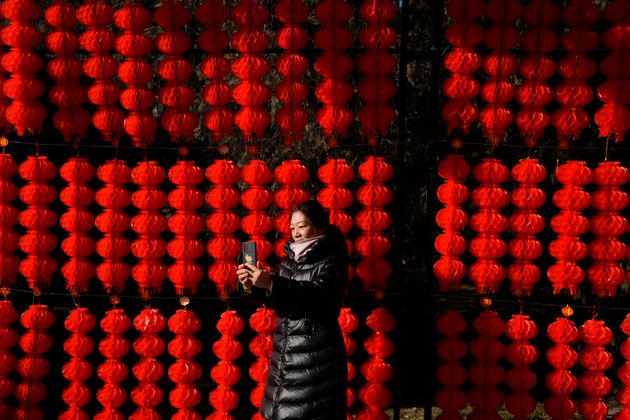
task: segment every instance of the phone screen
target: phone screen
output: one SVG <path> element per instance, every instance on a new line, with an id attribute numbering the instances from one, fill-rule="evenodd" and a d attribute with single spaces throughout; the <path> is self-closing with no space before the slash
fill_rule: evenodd
<path id="1" fill-rule="evenodd" d="M 256 247 L 256 243 L 253 241 L 246 241 L 248 242 L 243 242 L 242 247 L 242 262 L 255 265 L 257 264 Z"/>

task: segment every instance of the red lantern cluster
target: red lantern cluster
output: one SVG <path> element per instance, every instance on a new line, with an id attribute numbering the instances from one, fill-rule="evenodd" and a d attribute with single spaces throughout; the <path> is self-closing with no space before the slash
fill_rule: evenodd
<path id="1" fill-rule="evenodd" d="M 19 242 L 20 249 L 28 256 L 21 261 L 19 267 L 20 273 L 25 277 L 29 287 L 34 289 L 50 285 L 53 274 L 57 271 L 58 263 L 50 254 L 57 246 L 58 242 L 56 235 L 47 231 L 57 223 L 58 217 L 55 211 L 51 210 L 49 206 L 57 199 L 57 191 L 53 186 L 48 184 L 56 176 L 57 170 L 55 165 L 44 156 L 30 156 L 19 167 L 19 173 L 22 179 L 26 180 L 27 184 L 21 188 L 19 194 L 21 200 L 28 207 L 19 214 L 19 223 L 27 229 L 27 233 L 21 236 Z"/>
<path id="2" fill-rule="evenodd" d="M 250 401 L 255 407 L 259 409 L 261 405 L 268 373 L 269 363 L 273 347 L 272 335 L 276 328 L 276 316 L 273 310 L 265 307 L 259 307 L 249 320 L 249 326 L 257 335 L 249 342 L 249 350 L 257 359 L 251 366 L 249 370 L 249 375 L 257 384 L 250 396 Z M 263 419 L 257 412 L 253 419 L 258 420 Z"/>
<path id="3" fill-rule="evenodd" d="M 478 236 L 472 239 L 469 244 L 469 251 L 477 259 L 469 268 L 468 273 L 471 280 L 476 286 L 478 293 L 493 293 L 497 292 L 501 283 L 505 278 L 505 268 L 498 262 L 507 252 L 507 246 L 500 236 L 508 227 L 508 219 L 501 213 L 501 209 L 509 204 L 509 193 L 499 186 L 508 180 L 510 174 L 508 168 L 496 158 L 484 158 L 482 162 L 476 165 L 473 170 L 473 177 L 482 184 L 472 191 L 472 203 L 479 209 L 477 213 L 473 214 L 470 219 L 470 226 L 473 231 L 478 232 Z"/>
<path id="4" fill-rule="evenodd" d="M 545 223 L 544 217 L 535 212 L 546 202 L 546 193 L 536 185 L 546 180 L 547 172 L 537 159 L 521 159 L 511 170 L 512 178 L 519 183 L 518 187 L 511 191 L 510 195 L 511 201 L 516 210 L 509 219 L 510 229 L 516 236 L 508 243 L 508 252 L 516 260 L 507 268 L 507 275 L 510 281 L 510 290 L 514 296 L 531 295 L 533 286 L 540 280 L 541 273 L 540 268 L 533 262 L 542 255 L 543 249 L 542 241 L 536 239 L 536 235 L 544 229 Z"/>
<path id="5" fill-rule="evenodd" d="M 380 420 L 390 418 L 383 411 L 391 405 L 393 397 L 392 392 L 385 384 L 392 379 L 394 372 L 393 366 L 385 360 L 392 355 L 394 350 L 394 343 L 386 334 L 390 333 L 395 327 L 395 317 L 385 308 L 381 307 L 373 310 L 366 320 L 366 325 L 374 332 L 364 341 L 364 348 L 370 356 L 360 367 L 360 371 L 367 382 L 360 388 L 358 393 L 360 401 L 366 406 L 357 414 L 356 420 Z"/>
<path id="6" fill-rule="evenodd" d="M 10 300 L 4 300 L 0 302 L 0 369 L 0 417 L 10 419 L 13 414 L 13 408 L 6 400 L 13 396 L 15 391 L 15 382 L 12 377 L 12 373 L 15 369 L 17 364 L 17 359 L 14 354 L 13 349 L 18 342 L 19 337 L 17 332 L 11 325 L 15 323 L 18 318 L 18 313 Z"/>
<path id="7" fill-rule="evenodd" d="M 356 377 L 356 368 L 350 359 L 356 348 L 356 340 L 351 335 L 359 327 L 359 320 L 356 314 L 353 313 L 351 308 L 345 307 L 341 309 L 338 319 L 342 333 L 346 350 L 348 374 L 347 379 L 349 384 Z M 347 408 L 350 408 L 354 403 L 356 399 L 356 395 L 355 392 L 350 385 L 347 387 Z M 347 416 L 348 420 L 352 418 L 350 413 L 348 411 Z"/>
<path id="8" fill-rule="evenodd" d="M 453 19 L 453 23 L 446 29 L 445 38 L 453 48 L 444 56 L 444 67 L 452 74 L 444 81 L 443 88 L 445 96 L 449 99 L 442 109 L 441 114 L 447 125 L 447 130 L 449 134 L 458 129 L 467 134 L 471 125 L 477 120 L 479 115 L 478 110 L 472 101 L 479 93 L 480 83 L 475 77 L 475 72 L 481 67 L 482 61 L 480 54 L 474 51 L 474 47 L 482 42 L 484 35 L 483 28 L 475 22 L 484 14 L 485 5 L 482 0 L 449 0 L 446 7 L 448 15 Z"/>
<path id="9" fill-rule="evenodd" d="M 630 418 L 630 337 L 627 337 L 621 344 L 619 348 L 622 355 L 626 362 L 617 370 L 617 376 L 622 384 L 616 396 L 617 400 L 621 406 L 621 410 L 614 416 L 614 420 L 624 420 Z M 622 331 L 626 336 L 630 336 L 630 314 L 628 314 L 620 326 Z"/>
<path id="10" fill-rule="evenodd" d="M 62 374 L 70 383 L 63 391 L 62 398 L 69 407 L 60 415 L 59 419 L 68 420 L 87 420 L 91 417 L 81 408 L 90 402 L 91 396 L 91 389 L 84 383 L 92 376 L 93 366 L 86 358 L 94 351 L 94 340 L 88 334 L 96 325 L 96 317 L 90 313 L 88 308 L 80 307 L 71 311 L 64 323 L 65 328 L 72 333 L 64 343 L 64 349 L 72 358 L 62 367 Z"/>
<path id="11" fill-rule="evenodd" d="M 56 55 L 48 64 L 47 69 L 50 76 L 56 80 L 56 84 L 50 91 L 49 96 L 52 103 L 59 107 L 53 118 L 53 124 L 63 135 L 65 142 L 77 142 L 85 138 L 90 124 L 90 114 L 81 106 L 87 99 L 86 88 L 80 84 L 80 79 L 83 74 L 82 63 L 75 54 L 79 47 L 79 40 L 73 29 L 77 22 L 74 6 L 64 0 L 57 0 L 47 8 L 44 16 L 46 21 L 54 30 L 47 35 L 46 44 L 48 49 Z"/>
<path id="12" fill-rule="evenodd" d="M 162 417 L 156 408 L 162 403 L 164 392 L 157 384 L 164 375 L 164 368 L 158 357 L 164 353 L 166 346 L 164 341 L 158 334 L 165 329 L 168 319 L 155 308 L 145 308 L 135 318 L 133 323 L 136 330 L 140 333 L 138 337 L 133 343 L 133 349 L 140 358 L 132 370 L 139 383 L 131 392 L 131 399 L 138 407 L 130 417 L 130 420 L 160 420 Z"/>
<path id="13" fill-rule="evenodd" d="M 437 189 L 437 198 L 444 205 L 443 209 L 439 210 L 435 218 L 438 225 L 444 231 L 435 239 L 434 246 L 437 252 L 441 254 L 440 258 L 433 266 L 433 272 L 438 280 L 440 290 L 445 292 L 454 289 L 459 289 L 462 279 L 466 273 L 466 268 L 464 264 L 458 257 L 465 252 L 467 244 L 466 240 L 460 232 L 468 223 L 468 215 L 460 206 L 468 200 L 469 194 L 468 188 L 461 181 L 470 174 L 471 169 L 462 156 L 451 154 L 438 164 L 438 175 L 446 181 Z"/>
<path id="14" fill-rule="evenodd" d="M 119 85 L 114 79 L 117 73 L 119 64 L 117 60 L 112 56 L 111 52 L 116 41 L 116 36 L 110 28 L 113 21 L 114 11 L 107 0 L 86 0 L 78 7 L 76 15 L 78 21 L 86 27 L 79 40 L 81 48 L 91 54 L 83 63 L 83 72 L 94 81 L 87 90 L 88 98 L 92 104 L 96 105 L 96 109 L 92 115 L 92 123 L 101 133 L 104 140 L 117 142 L 124 132 L 123 128 L 124 112 L 117 107 L 121 90 Z"/>
<path id="15" fill-rule="evenodd" d="M 166 180 L 166 171 L 155 161 L 142 161 L 131 172 L 131 180 L 138 186 L 138 190 L 132 194 L 131 199 L 134 206 L 139 210 L 137 215 L 131 219 L 131 228 L 138 234 L 138 238 L 131 243 L 131 252 L 139 261 L 132 269 L 131 273 L 138 286 L 141 293 L 149 293 L 161 291 L 163 281 L 167 276 L 167 267 L 161 258 L 167 253 L 167 243 L 160 235 L 167 229 L 167 220 L 161 211 L 167 203 L 167 193 L 160 189 L 160 185 Z"/>
<path id="16" fill-rule="evenodd" d="M 486 16 L 493 24 L 485 31 L 485 44 L 493 51 L 483 59 L 483 69 L 490 77 L 481 85 L 481 97 L 487 104 L 480 114 L 480 121 L 484 135 L 491 143 L 496 145 L 505 139 L 507 128 L 512 124 L 514 117 L 512 112 L 508 105 L 514 96 L 515 86 L 510 80 L 517 68 L 517 57 L 509 52 L 519 43 L 520 35 L 514 24 L 521 16 L 523 8 L 518 0 L 492 0 L 486 6 Z M 464 89 L 473 87 L 472 85 L 460 87 Z"/>
<path id="17" fill-rule="evenodd" d="M 176 385 L 169 395 L 170 405 L 179 411 L 172 416 L 172 420 L 200 420 L 202 416 L 193 408 L 201 402 L 202 394 L 195 384 L 202 376 L 202 368 L 193 358 L 201 352 L 202 342 L 193 335 L 201 329 L 201 321 L 193 311 L 180 309 L 168 319 L 168 328 L 176 336 L 168 343 L 168 352 L 175 358 L 175 362 L 169 367 L 168 372 L 169 379 Z"/>
<path id="18" fill-rule="evenodd" d="M 517 89 L 516 99 L 522 106 L 517 115 L 516 122 L 521 135 L 529 147 L 533 147 L 543 135 L 545 129 L 551 122 L 550 113 L 544 108 L 553 98 L 553 91 L 546 81 L 555 74 L 556 68 L 555 63 L 547 54 L 556 48 L 558 41 L 558 35 L 548 27 L 556 24 L 560 17 L 560 8 L 549 0 L 533 0 L 524 8 L 523 20 L 529 25 L 521 40 L 521 47 L 530 54 L 522 60 L 519 67 L 519 73 L 523 78 L 523 82 Z"/>
<path id="19" fill-rule="evenodd" d="M 19 215 L 19 210 L 11 203 L 18 197 L 19 189 L 11 180 L 18 173 L 18 167 L 10 154 L 0 153 L 0 215 L 0 241 L 3 245 L 0 249 L 0 287 L 9 287 L 15 284 L 19 264 L 19 260 L 14 251 L 18 248 L 19 236 L 13 227 L 18 223 Z"/>
<path id="20" fill-rule="evenodd" d="M 45 399 L 47 392 L 46 385 L 41 381 L 49 372 L 51 367 L 50 363 L 43 355 L 52 348 L 53 340 L 47 330 L 51 328 L 56 320 L 53 313 L 46 305 L 32 304 L 20 317 L 20 321 L 26 332 L 19 338 L 19 346 L 25 355 L 18 361 L 16 370 L 23 380 L 15 388 L 15 398 L 20 405 L 14 409 L 13 418 L 19 419 L 43 420 L 46 416 L 43 408 L 38 405 Z"/>
<path id="21" fill-rule="evenodd" d="M 353 218 L 346 213 L 346 209 L 352 205 L 354 197 L 351 191 L 344 186 L 354 179 L 354 169 L 343 159 L 338 159 L 328 158 L 327 162 L 318 169 L 318 177 L 326 185 L 317 193 L 317 200 L 323 207 L 329 210 L 329 217 L 330 223 L 337 226 L 346 236 L 354 225 Z M 352 242 L 346 239 L 349 255 L 352 255 Z"/>
<path id="22" fill-rule="evenodd" d="M 571 296 L 577 293 L 578 285 L 584 281 L 585 275 L 583 268 L 579 266 L 578 262 L 587 256 L 588 251 L 586 245 L 580 240 L 579 236 L 589 231 L 589 220 L 580 212 L 589 207 L 591 202 L 591 197 L 582 187 L 591 182 L 592 174 L 585 162 L 577 161 L 569 161 L 556 169 L 556 180 L 564 186 L 553 194 L 554 205 L 560 209 L 559 214 L 553 216 L 550 225 L 553 231 L 558 234 L 558 238 L 550 243 L 549 252 L 557 261 L 547 270 L 547 274 L 554 287 L 554 295 L 566 289 Z"/>
<path id="23" fill-rule="evenodd" d="M 206 169 L 206 176 L 213 185 L 206 194 L 206 202 L 214 211 L 207 217 L 207 228 L 214 236 L 207 242 L 207 252 L 214 260 L 208 268 L 208 277 L 215 285 L 220 297 L 225 300 L 230 292 L 234 291 L 238 280 L 236 276 L 236 259 L 240 252 L 241 242 L 233 235 L 241 227 L 241 220 L 233 209 L 241 202 L 241 196 L 234 186 L 240 179 L 240 171 L 233 161 L 227 160 L 218 160 Z"/>
<path id="24" fill-rule="evenodd" d="M 599 188 L 592 193 L 592 205 L 597 211 L 590 221 L 591 230 L 597 237 L 588 244 L 589 254 L 594 263 L 588 269 L 587 274 L 594 293 L 600 297 L 616 295 L 617 289 L 624 281 L 625 274 L 620 264 L 626 255 L 626 247 L 619 237 L 627 231 L 628 220 L 620 214 L 630 203 L 630 195 L 621 189 L 630 179 L 630 171 L 618 162 L 606 161 L 601 163 L 593 172 L 593 181 Z"/>
<path id="25" fill-rule="evenodd" d="M 217 388 L 210 392 L 209 400 L 214 412 L 207 418 L 210 420 L 228 419 L 233 418 L 229 412 L 235 410 L 239 402 L 239 396 L 237 391 L 232 388 L 237 384 L 241 376 L 241 370 L 234 362 L 241 356 L 243 347 L 236 337 L 244 330 L 245 324 L 244 320 L 233 310 L 228 310 L 221 314 L 221 317 L 217 324 L 217 329 L 222 335 L 220 339 L 213 344 L 212 348 L 219 361 L 211 370 L 211 378 L 218 385 Z"/>
<path id="26" fill-rule="evenodd" d="M 275 168 L 273 173 L 275 182 L 281 186 L 273 194 L 275 205 L 280 209 L 280 213 L 274 218 L 274 226 L 276 231 L 280 236 L 274 244 L 274 251 L 277 256 L 281 258 L 285 256 L 284 247 L 287 241 L 291 238 L 290 223 L 291 211 L 299 204 L 307 201 L 310 197 L 308 193 L 302 186 L 309 178 L 309 170 L 298 160 L 283 161 L 282 164 Z"/>
<path id="27" fill-rule="evenodd" d="M 461 387 L 467 379 L 467 371 L 461 364 L 461 360 L 466 356 L 468 349 L 467 344 L 459 337 L 467 330 L 467 324 L 464 318 L 459 312 L 448 310 L 439 316 L 437 320 L 437 329 L 444 337 L 437 343 L 437 355 L 445 362 L 437 367 L 436 376 L 441 386 L 435 397 L 435 405 L 442 410 L 442 414 L 436 420 L 452 420 L 461 418 L 458 412 L 466 406 L 467 398 Z"/>
<path id="28" fill-rule="evenodd" d="M 137 147 L 146 147 L 153 143 L 157 126 L 157 121 L 151 111 L 155 103 L 155 95 L 147 86 L 153 75 L 153 66 L 147 61 L 147 57 L 152 51 L 154 46 L 152 40 L 144 31 L 152 25 L 152 15 L 142 3 L 126 2 L 114 13 L 114 21 L 117 27 L 122 31 L 116 40 L 116 49 L 124 58 L 124 62 L 118 67 L 118 76 L 126 85 L 120 96 L 120 103 L 128 112 L 124 120 L 124 130 L 130 136 L 132 144 Z"/>
<path id="29" fill-rule="evenodd" d="M 363 20 L 367 22 L 367 26 L 360 30 L 358 36 L 359 41 L 366 49 L 366 53 L 359 58 L 358 65 L 359 71 L 366 75 L 358 87 L 358 94 L 363 102 L 358 114 L 358 118 L 362 126 L 364 136 L 370 145 L 376 146 L 379 136 L 384 136 L 388 134 L 390 126 L 396 117 L 396 112 L 389 102 L 395 95 L 397 91 L 397 86 L 389 77 L 395 70 L 395 59 L 389 50 L 397 43 L 397 32 L 388 24 L 397 17 L 397 7 L 391 0 L 366 0 L 360 5 L 359 14 Z"/>
<path id="30" fill-rule="evenodd" d="M 235 123 L 243 133 L 246 141 L 251 142 L 256 138 L 262 138 L 271 121 L 271 116 L 266 106 L 271 94 L 271 90 L 262 80 L 270 71 L 269 60 L 260 54 L 270 45 L 269 36 L 260 28 L 270 20 L 270 14 L 266 6 L 258 0 L 242 0 L 232 11 L 231 15 L 232 19 L 239 29 L 232 35 L 232 47 L 241 54 L 232 64 L 232 71 L 236 77 L 240 79 L 240 83 L 233 89 L 233 98 L 240 108 L 235 115 Z M 249 143 L 248 152 L 257 152 L 257 146 Z"/>
<path id="31" fill-rule="evenodd" d="M 383 157 L 369 156 L 359 167 L 358 171 L 360 178 L 364 180 L 365 184 L 357 189 L 356 194 L 357 201 L 365 207 L 355 215 L 355 223 L 361 232 L 355 240 L 355 250 L 361 256 L 361 260 L 357 266 L 357 275 L 362 282 L 364 290 L 374 292 L 377 298 L 382 297 L 387 287 L 387 280 L 392 271 L 390 263 L 384 258 L 389 252 L 391 248 L 391 239 L 384 234 L 391 224 L 391 217 L 384 208 L 393 200 L 393 191 L 384 184 L 393 177 L 394 170 L 392 165 L 386 161 Z"/>
<path id="32" fill-rule="evenodd" d="M 578 330 L 573 321 L 567 318 L 568 317 L 558 318 L 547 327 L 547 336 L 553 344 L 546 353 L 547 362 L 553 369 L 546 377 L 545 382 L 547 387 L 553 394 L 544 401 L 545 412 L 554 419 L 572 419 L 577 409 L 575 402 L 571 399 L 571 395 L 578 385 L 577 379 L 570 370 L 578 363 L 578 354 L 570 345 L 578 340 Z"/>
<path id="33" fill-rule="evenodd" d="M 184 26 L 190 22 L 191 16 L 181 2 L 176 0 L 166 0 L 156 10 L 154 14 L 154 21 L 164 30 L 156 38 L 156 46 L 166 57 L 158 64 L 157 73 L 166 83 L 160 90 L 158 94 L 161 103 L 167 108 L 161 116 L 161 125 L 169 134 L 171 141 L 175 143 L 186 143 L 192 141 L 195 130 L 198 124 L 198 116 L 189 109 L 195 98 L 195 91 L 185 83 L 193 74 L 193 64 L 182 56 L 192 45 L 191 37 L 184 31 Z"/>
<path id="34" fill-rule="evenodd" d="M 4 93 L 4 91 L 2 87 L 8 78 L 8 75 L 2 63 L 2 60 L 5 54 L 5 45 L 0 32 L 0 47 L 2 47 L 2 51 L 0 51 L 0 129 L 2 132 L 6 132 L 10 130 L 11 124 L 7 122 L 6 115 L 6 111 L 10 104 L 10 101 Z M 1 7 L 0 8 L 0 18 L 4 19 Z"/>
<path id="35" fill-rule="evenodd" d="M 500 419 L 497 410 L 504 404 L 504 393 L 497 387 L 504 381 L 505 375 L 504 369 L 497 363 L 504 355 L 505 347 L 498 337 L 504 333 L 506 328 L 505 322 L 500 318 L 496 312 L 489 310 L 484 310 L 473 322 L 473 326 L 479 337 L 473 340 L 470 345 L 470 352 L 477 361 L 468 367 L 468 376 L 473 385 L 468 394 L 468 399 L 474 410 L 469 418 L 475 420 L 479 419 L 490 420 Z"/>
<path id="36" fill-rule="evenodd" d="M 607 418 L 609 408 L 603 398 L 612 391 L 612 381 L 606 377 L 604 371 L 610 368 L 613 362 L 612 354 L 606 350 L 605 346 L 611 344 L 613 340 L 612 331 L 605 325 L 604 321 L 592 319 L 587 321 L 579 328 L 579 340 L 586 345 L 579 351 L 579 361 L 586 371 L 578 379 L 579 387 L 584 393 L 584 397 L 579 404 L 579 412 L 586 420 L 602 420 Z"/>
<path id="37" fill-rule="evenodd" d="M 180 160 L 168 170 L 168 178 L 177 187 L 168 194 L 168 202 L 170 207 L 175 209 L 175 213 L 168 220 L 168 227 L 175 236 L 167 245 L 167 252 L 175 260 L 173 264 L 169 266 L 167 273 L 168 277 L 175 287 L 176 293 L 180 295 L 185 294 L 196 293 L 198 284 L 204 276 L 203 268 L 195 261 L 204 254 L 204 244 L 198 237 L 204 227 L 204 218 L 196 213 L 204 203 L 204 194 L 197 187 L 204 179 L 204 170 L 193 162 Z"/>
<path id="38" fill-rule="evenodd" d="M 538 333 L 538 327 L 527 315 L 513 315 L 511 319 L 506 323 L 506 335 L 512 342 L 505 347 L 505 356 L 508 361 L 514 365 L 507 373 L 505 379 L 507 386 L 512 389 L 513 393 L 506 398 L 506 409 L 518 419 L 526 419 L 536 408 L 536 400 L 527 392 L 536 385 L 537 380 L 536 375 L 529 367 L 538 359 L 538 350 L 530 342 Z"/>
<path id="39" fill-rule="evenodd" d="M 0 7 L 1 14 L 9 21 L 9 25 L 3 28 L 1 34 L 2 42 L 12 49 L 2 57 L 2 67 L 11 73 L 11 78 L 5 81 L 2 86 L 5 96 L 13 100 L 5 112 L 7 121 L 13 125 L 18 135 L 22 136 L 40 131 L 47 112 L 45 106 L 39 102 L 38 98 L 44 94 L 45 90 L 44 82 L 38 78 L 37 73 L 43 68 L 43 61 L 35 52 L 35 48 L 42 44 L 42 34 L 34 23 L 41 18 L 42 11 L 37 2 L 30 0 L 6 0 Z"/>
<path id="40" fill-rule="evenodd" d="M 123 420 L 127 417 L 118 410 L 127 400 L 127 392 L 121 383 L 127 379 L 129 372 L 128 364 L 122 360 L 130 351 L 130 341 L 123 336 L 131 327 L 131 319 L 125 313 L 123 309 L 113 309 L 108 311 L 100 323 L 101 328 L 107 335 L 100 341 L 98 347 L 99 351 L 106 359 L 97 369 L 97 375 L 104 383 L 103 387 L 97 391 L 97 399 L 104 408 L 93 418 L 97 420 Z"/>
<path id="41" fill-rule="evenodd" d="M 285 145 L 289 146 L 302 140 L 305 127 L 309 119 L 308 113 L 302 105 L 307 100 L 309 93 L 308 87 L 302 80 L 309 68 L 309 61 L 300 51 L 308 42 L 309 36 L 304 24 L 309 14 L 309 7 L 301 0 L 281 0 L 275 8 L 275 15 L 282 25 L 276 32 L 275 39 L 280 48 L 286 50 L 276 59 L 276 70 L 284 79 L 276 87 L 276 96 L 282 104 L 281 108 L 276 112 L 275 118 Z"/>
<path id="42" fill-rule="evenodd" d="M 269 184 L 273 181 L 273 176 L 271 170 L 263 160 L 251 160 L 242 168 L 241 175 L 242 181 L 250 186 L 242 194 L 241 199 L 243 207 L 249 210 L 249 214 L 244 216 L 241 224 L 243 232 L 250 236 L 250 240 L 256 242 L 256 249 L 258 262 L 264 263 L 273 251 L 273 247 L 270 241 L 266 238 L 266 234 L 273 228 L 273 222 L 270 216 L 264 211 L 273 203 L 273 195 L 265 186 Z"/>
<path id="43" fill-rule="evenodd" d="M 569 141 L 579 139 L 581 133 L 589 124 L 590 118 L 584 107 L 593 100 L 593 89 L 586 81 L 597 73 L 597 63 L 588 55 L 599 46 L 599 35 L 592 30 L 592 26 L 599 22 L 601 15 L 600 8 L 589 0 L 574 0 L 562 10 L 562 20 L 570 29 L 561 35 L 561 45 L 568 51 L 568 55 L 559 60 L 557 68 L 558 72 L 564 79 L 555 89 L 555 99 L 562 105 L 552 115 L 552 122 L 555 127 L 561 149 L 567 149 Z"/>
<path id="44" fill-rule="evenodd" d="M 234 115 L 228 106 L 232 98 L 232 89 L 224 79 L 230 74 L 230 61 L 224 56 L 223 52 L 229 45 L 228 34 L 221 29 L 229 17 L 229 12 L 222 0 L 204 0 L 197 10 L 196 15 L 197 20 L 207 27 L 200 34 L 198 39 L 199 47 L 208 54 L 202 62 L 201 67 L 202 72 L 209 82 L 204 88 L 203 95 L 206 102 L 212 108 L 205 114 L 205 125 L 211 131 L 212 141 L 218 141 L 233 132 Z"/>
<path id="45" fill-rule="evenodd" d="M 354 39 L 353 34 L 347 26 L 349 21 L 353 14 L 352 7 L 343 0 L 325 0 L 315 6 L 315 17 L 324 26 L 316 31 L 314 38 L 314 45 L 325 52 L 317 59 L 314 66 L 317 73 L 322 79 L 315 89 L 315 95 L 322 106 L 316 113 L 316 120 L 322 129 L 330 147 L 336 147 L 338 139 L 347 136 L 349 127 L 355 117 L 347 104 L 353 96 L 353 86 L 346 78 L 351 74 L 353 67 L 352 59 L 346 55 L 344 51 L 352 47 Z"/>
<path id="46" fill-rule="evenodd" d="M 131 170 L 124 160 L 113 159 L 98 167 L 97 176 L 106 186 L 98 190 L 95 197 L 97 202 L 103 209 L 95 219 L 95 225 L 105 236 L 96 242 L 96 252 L 105 260 L 97 266 L 96 273 L 105 291 L 109 293 L 119 293 L 125 289 L 125 283 L 130 275 L 130 267 L 124 258 L 130 253 L 130 241 L 125 235 L 130 226 L 130 216 L 126 214 L 124 209 L 131 203 L 131 193 L 125 188 L 125 184 L 129 183 L 131 178 Z"/>
<path id="47" fill-rule="evenodd" d="M 628 38 L 628 27 L 630 20 L 629 6 L 626 0 L 615 0 L 608 4 L 605 11 L 605 19 L 612 26 L 603 33 L 602 41 L 605 48 L 610 49 L 610 55 L 600 63 L 600 70 L 608 79 L 599 85 L 597 91 L 599 99 L 605 104 L 595 114 L 594 119 L 599 128 L 599 136 L 613 139 L 617 142 L 623 141 L 626 133 L 630 128 L 630 90 L 629 86 L 630 72 L 627 64 L 630 59 L 630 42 Z"/>
<path id="48" fill-rule="evenodd" d="M 94 225 L 94 215 L 86 209 L 94 202 L 95 194 L 88 184 L 96 176 L 96 171 L 86 158 L 70 158 L 60 169 L 60 176 L 70 184 L 60 192 L 60 200 L 68 207 L 68 211 L 61 216 L 60 224 L 68 233 L 68 237 L 64 239 L 61 246 L 63 250 L 70 258 L 62 267 L 61 272 L 66 281 L 66 289 L 75 292 L 84 292 L 88 290 L 90 280 L 95 276 L 95 265 L 88 259 L 95 251 L 95 241 L 89 234 Z"/>

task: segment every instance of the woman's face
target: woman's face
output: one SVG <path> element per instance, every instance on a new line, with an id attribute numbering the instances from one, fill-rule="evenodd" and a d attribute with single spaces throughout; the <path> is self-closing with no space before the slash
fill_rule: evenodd
<path id="1" fill-rule="evenodd" d="M 312 238 L 321 234 L 321 229 L 315 226 L 307 216 L 298 210 L 291 215 L 290 226 L 291 235 L 294 241 L 297 241 Z"/>

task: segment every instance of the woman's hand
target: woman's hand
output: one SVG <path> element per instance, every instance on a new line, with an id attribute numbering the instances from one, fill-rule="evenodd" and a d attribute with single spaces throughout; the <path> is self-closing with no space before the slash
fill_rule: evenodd
<path id="1" fill-rule="evenodd" d="M 270 291 L 272 286 L 271 273 L 268 271 L 260 268 L 252 264 L 246 263 L 248 264 L 242 264 L 238 266 L 237 275 L 240 281 L 245 288 L 249 283 L 254 286 L 260 288 L 265 289 Z"/>
<path id="2" fill-rule="evenodd" d="M 246 268 L 242 263 L 238 267 L 236 272 L 238 279 L 246 293 L 250 293 L 252 290 L 253 284 L 251 276 L 251 271 Z"/>

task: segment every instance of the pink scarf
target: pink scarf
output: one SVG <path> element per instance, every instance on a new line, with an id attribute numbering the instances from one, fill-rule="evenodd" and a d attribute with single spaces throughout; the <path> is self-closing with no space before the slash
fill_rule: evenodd
<path id="1" fill-rule="evenodd" d="M 324 237 L 324 235 L 320 235 L 315 237 L 296 241 L 290 244 L 290 248 L 294 253 L 293 260 L 297 261 L 304 255 L 311 250 L 318 241 Z"/>

